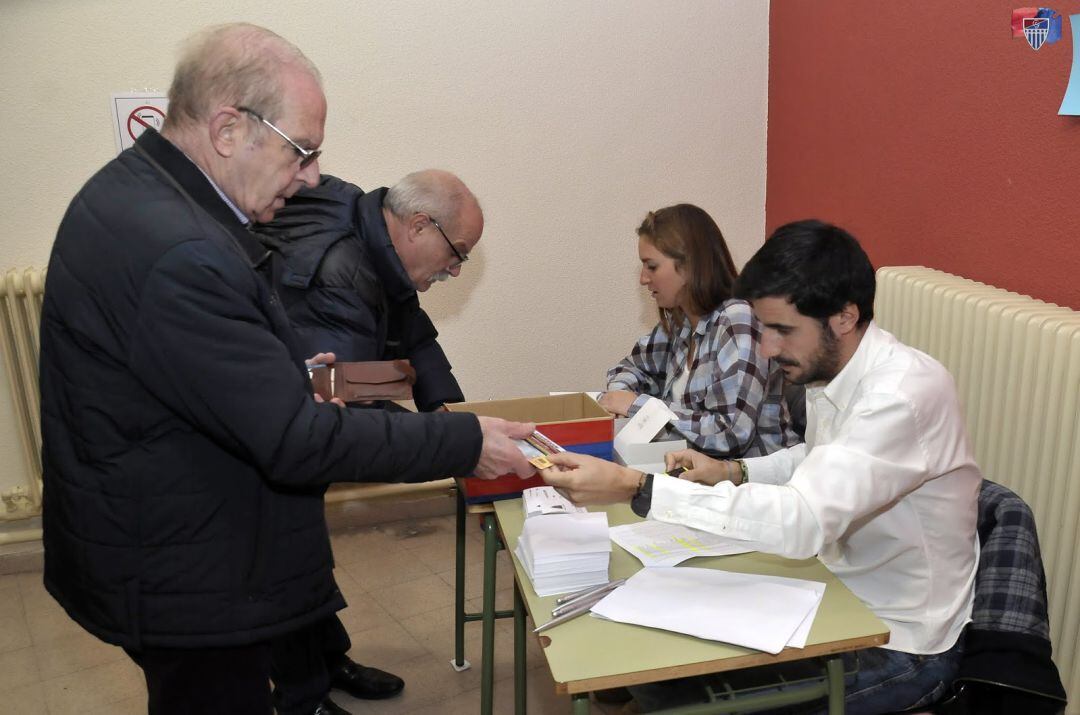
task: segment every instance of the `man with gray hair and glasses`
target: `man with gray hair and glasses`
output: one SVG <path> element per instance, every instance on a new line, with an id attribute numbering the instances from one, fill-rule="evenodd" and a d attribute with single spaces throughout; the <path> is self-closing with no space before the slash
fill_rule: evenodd
<path id="1" fill-rule="evenodd" d="M 338 481 L 415 482 L 459 474 L 490 478 L 510 471 L 526 476 L 534 472 L 511 441 L 534 427 L 464 414 L 394 414 L 381 410 L 348 410 L 314 400 L 302 351 L 276 293 L 278 259 L 249 231 L 252 223 L 268 221 L 301 186 L 315 187 L 327 105 L 318 71 L 296 47 L 268 30 L 247 23 L 212 27 L 192 40 L 178 63 L 170 93 L 170 112 L 160 134 L 150 130 L 92 177 L 71 202 L 52 248 L 42 312 L 40 374 L 44 480 L 45 586 L 76 622 L 106 642 L 121 646 L 145 672 L 152 715 L 270 715 L 272 645 L 324 620 L 346 605 L 336 585 L 322 497 L 327 484 Z"/>
<path id="2" fill-rule="evenodd" d="M 305 349 L 315 352 L 334 352 L 339 360 L 355 361 L 409 359 L 417 374 L 413 394 L 418 409 L 427 412 L 464 399 L 430 319 L 419 304 L 417 293 L 426 291 L 436 282 L 458 276 L 484 229 L 484 217 L 475 196 L 457 176 L 445 171 L 430 169 L 411 173 L 389 189 L 381 188 L 365 193 L 359 187 L 331 176 L 323 176 L 318 186 L 298 192 L 275 217 L 273 222 L 260 228 L 268 243 L 282 254 L 285 266 L 279 288 L 288 316 Z"/>
<path id="3" fill-rule="evenodd" d="M 417 373 L 412 395 L 419 411 L 443 410 L 446 403 L 465 400 L 430 319 L 420 306 L 417 293 L 426 291 L 434 282 L 457 276 L 483 232 L 483 215 L 475 196 L 457 176 L 445 171 L 430 169 L 411 173 L 392 187 L 367 192 L 338 178 L 323 175 L 317 187 L 301 189 L 269 223 L 259 228 L 265 243 L 281 253 L 285 265 L 278 290 L 303 349 L 311 353 L 333 352 L 339 360 L 357 361 L 408 359 Z M 294 641 L 274 649 L 278 706 L 323 701 L 328 713 L 344 713 L 329 697 L 331 687 L 361 699 L 380 699 L 398 694 L 405 682 L 390 673 L 355 663 L 347 655 L 352 643 L 341 621 L 333 615 L 308 630 L 308 641 L 299 647 Z M 392 402 L 364 406 L 398 409 Z"/>

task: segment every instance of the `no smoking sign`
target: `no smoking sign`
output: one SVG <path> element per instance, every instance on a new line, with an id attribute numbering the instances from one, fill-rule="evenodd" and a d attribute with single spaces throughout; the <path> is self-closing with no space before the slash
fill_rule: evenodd
<path id="1" fill-rule="evenodd" d="M 111 100 L 116 148 L 118 153 L 132 146 L 141 134 L 149 128 L 159 132 L 166 116 L 168 104 L 168 98 L 158 93 L 133 93 L 113 94 Z"/>

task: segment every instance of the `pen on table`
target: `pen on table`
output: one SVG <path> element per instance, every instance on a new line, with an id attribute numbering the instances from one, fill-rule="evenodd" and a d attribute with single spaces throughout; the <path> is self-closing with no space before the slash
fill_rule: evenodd
<path id="1" fill-rule="evenodd" d="M 586 593 L 567 601 L 553 609 L 552 616 L 556 617 L 586 601 L 593 601 L 598 600 L 616 588 L 624 584 L 626 579 L 620 579 L 590 590 Z"/>
<path id="2" fill-rule="evenodd" d="M 567 594 L 556 599 L 555 604 L 559 606 L 582 597 L 609 586 L 612 582 L 592 586 Z M 619 579 L 618 583 L 623 583 L 626 579 Z"/>
<path id="3" fill-rule="evenodd" d="M 591 596 L 585 597 L 574 604 L 570 604 L 566 611 L 534 629 L 534 634 L 540 632 L 589 612 L 591 607 L 608 595 L 611 591 L 603 591 Z"/>

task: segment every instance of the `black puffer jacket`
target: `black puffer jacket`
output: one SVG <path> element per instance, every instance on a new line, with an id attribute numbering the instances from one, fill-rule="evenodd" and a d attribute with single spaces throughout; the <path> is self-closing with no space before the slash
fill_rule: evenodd
<path id="1" fill-rule="evenodd" d="M 247 232 L 194 164 L 162 137 L 148 130 L 134 147 L 106 165 L 74 198 L 58 232 L 49 265 L 41 329 L 41 382 L 43 427 L 45 580 L 47 588 L 77 622 L 104 640 L 125 646 L 194 647 L 237 645 L 266 640 L 322 618 L 344 605 L 335 583 L 322 499 L 325 484 L 335 481 L 418 481 L 473 471 L 482 440 L 476 418 L 466 414 L 416 415 L 342 409 L 313 401 L 299 351 L 271 285 L 269 252 Z"/>
<path id="2" fill-rule="evenodd" d="M 391 242 L 382 211 L 386 187 L 366 194 L 358 187 L 331 176 L 323 176 L 319 187 L 299 191 L 260 232 L 269 245 L 282 254 L 285 264 L 279 289 L 291 322 L 306 352 L 334 352 L 338 360 L 353 361 L 408 358 L 418 375 L 412 392 L 417 407 L 424 412 L 464 398 L 447 358 L 437 340 L 438 333 L 418 301 L 417 293 Z"/>

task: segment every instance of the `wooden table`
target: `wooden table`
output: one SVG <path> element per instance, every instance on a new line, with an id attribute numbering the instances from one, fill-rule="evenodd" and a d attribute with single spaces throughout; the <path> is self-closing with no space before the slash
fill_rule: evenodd
<path id="1" fill-rule="evenodd" d="M 740 708 L 748 709 L 752 697 L 756 705 L 778 706 L 829 695 L 830 714 L 843 713 L 844 676 L 840 653 L 888 643 L 888 628 L 817 559 L 795 560 L 759 553 L 691 559 L 684 565 L 747 573 L 757 573 L 824 582 L 827 586 L 805 649 L 786 648 L 777 655 L 676 633 L 582 616 L 546 631 L 538 636 L 559 693 L 571 695 L 575 713 L 589 712 L 589 691 L 719 672 L 829 655 L 825 675 L 820 685 L 799 692 L 794 700 L 791 692 L 756 695 L 741 700 Z M 549 620 L 556 596 L 537 597 L 525 570 L 515 557 L 515 702 L 518 715 L 524 714 L 524 607 L 537 624 Z M 524 520 L 520 499 L 494 503 L 495 516 L 504 544 L 513 554 Z M 613 544 L 609 572 L 612 579 L 630 576 L 642 567 L 640 561 Z M 610 526 L 641 520 L 624 504 L 591 511 L 607 511 Z M 715 703 L 711 710 L 692 705 L 694 713 L 731 711 L 733 704 Z"/>

